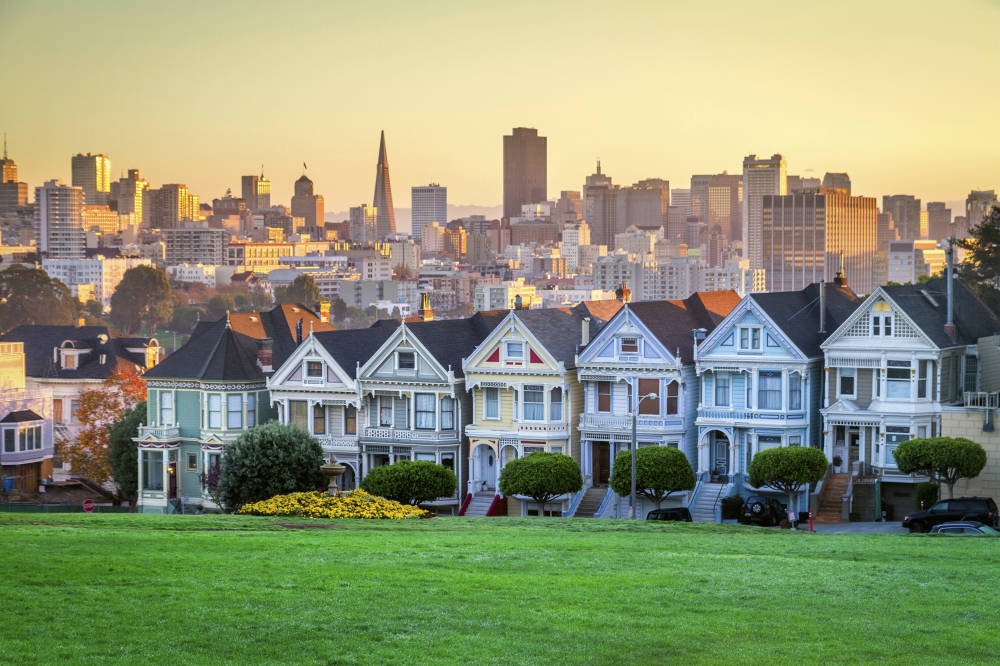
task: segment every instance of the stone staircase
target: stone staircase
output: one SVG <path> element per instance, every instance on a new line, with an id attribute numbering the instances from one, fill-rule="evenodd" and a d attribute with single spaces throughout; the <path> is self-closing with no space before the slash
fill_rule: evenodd
<path id="1" fill-rule="evenodd" d="M 475 492 L 463 516 L 486 516 L 495 496 L 494 492 Z"/>
<path id="2" fill-rule="evenodd" d="M 721 505 L 721 493 L 727 484 L 720 483 L 711 483 L 705 482 L 703 485 L 694 505 L 690 507 L 693 522 L 715 522 L 715 509 L 717 502 Z"/>
<path id="3" fill-rule="evenodd" d="M 814 517 L 814 522 L 824 524 L 837 524 L 841 523 L 843 501 L 842 497 L 847 491 L 850 480 L 849 474 L 830 474 L 824 485 L 817 513 Z"/>
<path id="4" fill-rule="evenodd" d="M 586 491 L 577 508 L 574 517 L 587 518 L 595 517 L 595 514 L 599 508 L 607 491 L 606 487 L 591 487 Z"/>

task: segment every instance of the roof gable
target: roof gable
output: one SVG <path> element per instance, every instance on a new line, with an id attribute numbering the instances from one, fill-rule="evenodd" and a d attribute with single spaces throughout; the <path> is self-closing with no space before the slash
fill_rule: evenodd
<path id="1" fill-rule="evenodd" d="M 204 381 L 264 381 L 264 374 L 257 363 L 256 340 L 233 330 L 224 319 L 207 326 L 199 327 L 186 344 L 144 374 L 146 379 L 188 379 Z"/>
<path id="2" fill-rule="evenodd" d="M 353 365 L 349 371 L 341 366 L 314 334 L 307 337 L 275 372 L 268 381 L 269 388 L 278 388 L 287 383 L 294 383 L 297 388 L 309 384 L 315 384 L 316 388 L 331 389 L 339 385 L 350 390 L 354 389 Z M 305 360 L 318 360 L 323 363 L 323 369 L 322 376 L 314 380 L 304 377 L 302 372 L 297 372 Z"/>

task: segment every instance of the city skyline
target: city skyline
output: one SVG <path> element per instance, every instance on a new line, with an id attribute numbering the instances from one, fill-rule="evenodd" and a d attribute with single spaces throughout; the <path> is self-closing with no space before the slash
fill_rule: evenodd
<path id="1" fill-rule="evenodd" d="M 274 201 L 289 202 L 302 162 L 331 211 L 345 210 L 370 196 L 371 141 L 382 127 L 393 147 L 396 188 L 438 182 L 448 186 L 454 202 L 494 207 L 502 202 L 502 136 L 517 126 L 535 127 L 549 139 L 547 191 L 579 190 L 597 157 L 618 183 L 659 177 L 681 185 L 692 173 L 740 172 L 740 160 L 749 153 L 787 155 L 789 172 L 807 176 L 847 170 L 859 195 L 912 194 L 926 201 L 959 201 L 971 190 L 995 188 L 1000 168 L 987 136 L 996 89 L 982 85 L 982 73 L 1000 68 L 1000 53 L 983 47 L 1000 13 L 995 3 L 967 2 L 961 7 L 911 3 L 847 4 L 819 32 L 807 10 L 791 5 L 749 9 L 736 5 L 714 10 L 633 3 L 633 8 L 597 8 L 586 17 L 565 3 L 538 7 L 531 20 L 580 37 L 568 40 L 532 40 L 532 32 L 515 29 L 524 12 L 453 4 L 427 20 L 403 3 L 377 15 L 370 8 L 311 5 L 282 17 L 293 24 L 262 56 L 257 41 L 244 35 L 267 31 L 266 12 L 227 13 L 224 8 L 181 3 L 157 8 L 103 4 L 43 6 L 12 2 L 0 10 L 0 34 L 10 50 L 35 66 L 8 71 L 7 85 L 34 98 L 32 105 L 11 105 L 2 122 L 24 181 L 34 186 L 55 177 L 70 182 L 69 156 L 82 152 L 104 153 L 112 158 L 112 176 L 136 167 L 153 183 L 184 182 L 205 201 L 238 187 L 240 175 L 263 172 L 272 181 Z M 591 87 L 559 85 L 600 62 L 614 89 L 631 89 L 628 104 L 611 94 L 594 105 Z M 255 95 L 271 103 L 247 105 L 239 93 L 213 94 L 230 76 L 236 84 L 253 63 Z M 358 41 L 377 21 L 386 50 L 378 63 L 370 62 Z M 377 68 L 380 88 L 408 104 L 387 104 L 384 95 L 354 95 L 350 104 L 335 104 L 350 91 L 373 80 Z M 72 54 L 94 42 L 102 45 L 104 73 Z M 615 28 L 599 49 L 592 45 L 600 22 L 613 21 Z M 60 72 L 59 85 L 39 85 L 36 72 L 47 67 Z M 439 91 L 462 90 L 461 102 L 441 103 Z M 899 90 L 940 91 L 904 102 Z M 126 90 L 118 83 L 138 67 L 144 73 Z M 486 54 L 480 46 L 490 36 L 500 41 Z M 336 9 L 338 22 L 328 35 L 324 26 Z M 811 80 L 816 83 L 805 98 L 797 93 Z M 184 49 L 171 48 L 170 34 L 183 41 Z M 434 104 L 410 104 L 433 95 Z M 748 35 L 761 42 L 750 49 Z M 498 94 L 496 82 L 510 82 Z"/>

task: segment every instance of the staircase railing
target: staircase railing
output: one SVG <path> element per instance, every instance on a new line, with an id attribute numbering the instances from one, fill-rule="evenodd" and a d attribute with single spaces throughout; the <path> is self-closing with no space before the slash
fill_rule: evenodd
<path id="1" fill-rule="evenodd" d="M 496 494 L 485 516 L 507 516 L 507 504 L 505 499 L 500 494 Z"/>
<path id="2" fill-rule="evenodd" d="M 693 509 L 698 498 L 703 489 L 704 483 L 704 476 L 698 478 L 696 485 L 692 492 L 689 496 L 688 507 L 689 510 L 693 510 Z"/>
<path id="3" fill-rule="evenodd" d="M 464 516 L 471 502 L 473 495 L 474 494 L 468 491 L 457 515 L 460 516 Z"/>
<path id="4" fill-rule="evenodd" d="M 562 517 L 572 517 L 577 510 L 586 492 L 586 488 L 581 488 L 581 490 L 576 493 L 571 501 L 568 509 L 562 511 Z"/>
<path id="5" fill-rule="evenodd" d="M 824 476 L 820 481 L 816 483 L 814 490 L 809 495 L 808 510 L 815 516 L 817 515 L 821 502 L 823 490 L 832 472 L 833 468 L 831 464 L 828 464 Z"/>
<path id="6" fill-rule="evenodd" d="M 725 484 L 720 487 L 713 504 L 713 515 L 716 523 L 721 523 L 721 504 L 720 504 L 722 496 L 726 489 L 731 487 L 732 484 Z"/>
<path id="7" fill-rule="evenodd" d="M 612 498 L 615 494 L 613 490 L 609 487 L 606 492 L 604 497 L 599 507 L 595 512 L 594 517 L 596 518 L 600 518 L 606 509 Z"/>

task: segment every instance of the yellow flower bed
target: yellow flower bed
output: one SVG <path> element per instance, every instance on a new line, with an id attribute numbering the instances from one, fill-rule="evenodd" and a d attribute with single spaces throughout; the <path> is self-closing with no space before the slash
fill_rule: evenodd
<path id="1" fill-rule="evenodd" d="M 240 508 L 236 513 L 267 516 L 289 516 L 336 519 L 343 518 L 374 519 L 390 519 L 395 520 L 421 517 L 427 512 L 415 506 L 402 504 L 398 502 L 375 496 L 359 489 L 331 496 L 318 492 L 302 492 L 275 496 L 267 500 L 247 504 Z"/>

